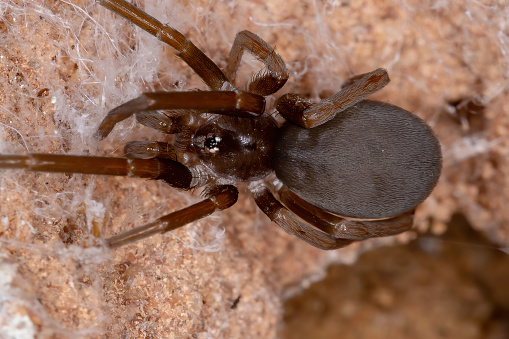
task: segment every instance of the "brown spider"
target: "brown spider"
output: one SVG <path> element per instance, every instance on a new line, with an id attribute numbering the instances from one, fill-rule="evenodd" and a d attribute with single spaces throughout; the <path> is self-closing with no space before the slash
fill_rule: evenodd
<path id="1" fill-rule="evenodd" d="M 223 209 L 229 208 L 237 201 L 238 191 L 234 185 L 240 182 L 247 182 L 257 204 L 268 217 L 286 231 L 319 248 L 335 249 L 363 239 L 398 234 L 411 228 L 415 207 L 429 195 L 439 178 L 442 160 L 439 142 L 424 121 L 407 111 L 393 105 L 364 99 L 388 84 L 389 78 L 385 70 L 381 69 L 349 78 L 339 92 L 315 104 L 294 94 L 284 95 L 277 100 L 276 109 L 287 121 L 280 129 L 270 116 L 265 114 L 265 96 L 275 93 L 287 82 L 288 74 L 283 60 L 265 41 L 249 31 L 238 32 L 229 55 L 225 73 L 190 41 L 173 28 L 165 25 L 123 0 L 101 0 L 100 4 L 125 18 L 176 49 L 176 54 L 192 68 L 209 87 L 211 91 L 169 92 L 146 93 L 111 110 L 101 123 L 96 134 L 99 139 L 105 138 L 117 123 L 133 115 L 141 124 L 175 136 L 174 143 L 143 141 L 127 143 L 124 158 L 37 154 L 0 156 L 0 167 L 52 172 L 65 172 L 139 177 L 164 180 L 171 186 L 186 190 L 197 187 L 205 187 L 205 200 L 183 209 L 166 215 L 153 222 L 106 239 L 106 244 L 112 249 L 154 234 L 170 231 Z M 243 91 L 233 85 L 243 51 L 248 51 L 265 64 L 266 68 L 255 75 Z M 273 171 L 277 177 L 278 201 L 263 180 Z"/>

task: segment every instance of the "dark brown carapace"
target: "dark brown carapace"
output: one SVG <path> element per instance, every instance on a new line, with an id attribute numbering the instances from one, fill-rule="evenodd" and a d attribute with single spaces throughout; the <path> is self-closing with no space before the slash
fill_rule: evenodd
<path id="1" fill-rule="evenodd" d="M 104 139 L 119 122 L 134 115 L 141 124 L 175 136 L 173 143 L 146 141 L 129 142 L 125 147 L 125 158 L 38 154 L 0 156 L 0 167 L 44 171 L 129 176 L 163 180 L 172 186 L 186 190 L 197 187 L 204 187 L 205 200 L 181 210 L 165 215 L 153 222 L 106 239 L 106 244 L 112 249 L 154 234 L 170 231 L 217 211 L 231 207 L 238 199 L 237 182 L 247 182 L 257 204 L 268 217 L 285 230 L 314 246 L 324 249 L 335 249 L 366 238 L 393 235 L 408 230 L 412 225 L 414 208 L 430 194 L 439 177 L 442 163 L 440 145 L 430 128 L 418 117 L 398 107 L 366 98 L 389 83 L 389 76 L 383 68 L 347 79 L 339 92 L 317 103 L 313 103 L 295 94 L 287 94 L 278 99 L 276 109 L 287 121 L 280 129 L 269 114 L 265 114 L 265 97 L 278 91 L 288 80 L 287 69 L 281 57 L 262 39 L 247 30 L 237 33 L 224 72 L 191 42 L 175 29 L 165 25 L 123 0 L 101 0 L 100 4 L 130 21 L 174 48 L 177 55 L 191 67 L 209 87 L 211 91 L 169 92 L 146 93 L 111 110 L 98 127 L 96 137 Z M 243 91 L 235 86 L 235 77 L 244 50 L 256 56 L 266 67 L 252 78 Z M 263 179 L 273 172 L 277 174 L 278 201 Z"/>

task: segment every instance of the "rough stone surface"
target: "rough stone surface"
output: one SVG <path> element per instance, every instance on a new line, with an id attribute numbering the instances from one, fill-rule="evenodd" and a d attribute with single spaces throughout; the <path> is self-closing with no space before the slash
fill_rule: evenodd
<path id="1" fill-rule="evenodd" d="M 181 193 L 160 183 L 139 179 L 2 171 L 0 178 L 0 333 L 8 337 L 35 336 L 42 338 L 144 337 L 149 338 L 276 337 L 283 317 L 283 301 L 322 276 L 330 262 L 352 263 L 359 254 L 376 247 L 410 240 L 414 233 L 363 242 L 338 251 L 322 252 L 284 233 L 260 214 L 247 194 L 230 210 L 163 236 L 157 236 L 112 252 L 94 246 L 93 229 L 107 236 L 150 221 L 161 215 L 199 200 L 199 192 Z M 313 98 L 325 97 L 337 91 L 346 77 L 386 66 L 393 82 L 372 98 L 396 104 L 421 116 L 431 124 L 442 142 L 445 162 L 443 176 L 431 197 L 417 210 L 416 231 L 443 232 L 456 210 L 465 214 L 474 227 L 502 246 L 506 246 L 509 238 L 509 212 L 504 203 L 509 197 L 507 80 L 509 73 L 508 7 L 506 2 L 412 1 L 171 1 L 137 1 L 150 13 L 180 30 L 223 68 L 236 31 L 247 29 L 259 34 L 282 55 L 290 70 L 290 82 L 278 95 L 291 91 Z M 129 120 L 119 125 L 108 139 L 98 144 L 92 133 L 108 110 L 146 91 L 204 88 L 203 83 L 173 54 L 172 50 L 90 0 L 5 1 L 0 2 L 0 153 L 44 152 L 119 156 L 126 141 L 156 139 L 163 137 Z M 240 71 L 239 84 L 260 68 L 259 62 L 249 57 Z"/>
<path id="2" fill-rule="evenodd" d="M 449 230 L 440 238 L 424 235 L 407 245 L 380 248 L 361 255 L 353 266 L 338 265 L 329 267 L 327 278 L 313 285 L 303 293 L 285 303 L 285 328 L 281 334 L 282 338 L 298 339 L 315 337 L 324 339 L 341 337 L 346 339 L 355 338 L 440 338 L 502 339 L 509 337 L 509 293 L 505 285 L 509 278 L 509 258 L 506 253 L 497 250 L 495 245 L 470 228 L 464 216 L 458 214 L 453 216 Z"/>

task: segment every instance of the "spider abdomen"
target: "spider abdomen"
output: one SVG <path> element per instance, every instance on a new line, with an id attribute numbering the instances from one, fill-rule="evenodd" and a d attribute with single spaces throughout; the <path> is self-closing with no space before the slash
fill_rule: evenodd
<path id="1" fill-rule="evenodd" d="M 311 204 L 342 216 L 363 219 L 379 219 L 392 217 L 413 209 L 429 195 L 436 184 L 440 174 L 442 161 L 439 142 L 428 125 L 418 117 L 399 107 L 376 101 L 365 100 L 339 113 L 331 121 L 308 130 L 287 122 L 279 132 L 273 159 L 273 164 L 277 177 L 294 192 Z"/>

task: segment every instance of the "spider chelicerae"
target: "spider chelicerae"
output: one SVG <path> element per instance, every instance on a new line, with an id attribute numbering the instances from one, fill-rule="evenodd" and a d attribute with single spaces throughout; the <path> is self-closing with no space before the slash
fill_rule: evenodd
<path id="1" fill-rule="evenodd" d="M 177 55 L 199 75 L 211 91 L 167 92 L 146 93 L 111 110 L 100 124 L 96 134 L 99 139 L 104 139 L 118 123 L 134 115 L 141 124 L 174 136 L 174 142 L 137 141 L 126 144 L 123 158 L 48 154 L 0 155 L 0 167 L 37 171 L 129 176 L 161 180 L 174 187 L 186 190 L 198 187 L 204 187 L 204 200 L 181 210 L 163 216 L 153 222 L 130 230 L 104 240 L 109 247 L 115 248 L 157 233 L 170 231 L 235 204 L 238 196 L 237 183 L 247 182 L 256 203 L 267 216 L 287 232 L 321 249 L 335 249 L 363 239 L 397 234 L 412 228 L 414 209 L 431 193 L 439 178 L 442 162 L 439 142 L 424 121 L 402 108 L 365 98 L 389 84 L 388 74 L 383 68 L 347 79 L 339 92 L 316 103 L 291 93 L 278 97 L 275 110 L 287 120 L 280 128 L 266 111 L 265 97 L 281 89 L 289 77 L 284 61 L 264 40 L 247 30 L 236 35 L 224 72 L 179 31 L 161 23 L 149 15 L 123 0 L 101 0 L 100 4 L 130 21 L 174 48 Z M 244 91 L 235 86 L 235 77 L 244 51 L 251 53 L 266 66 L 252 77 Z M 277 199 L 263 179 L 274 172 L 277 178 Z"/>

